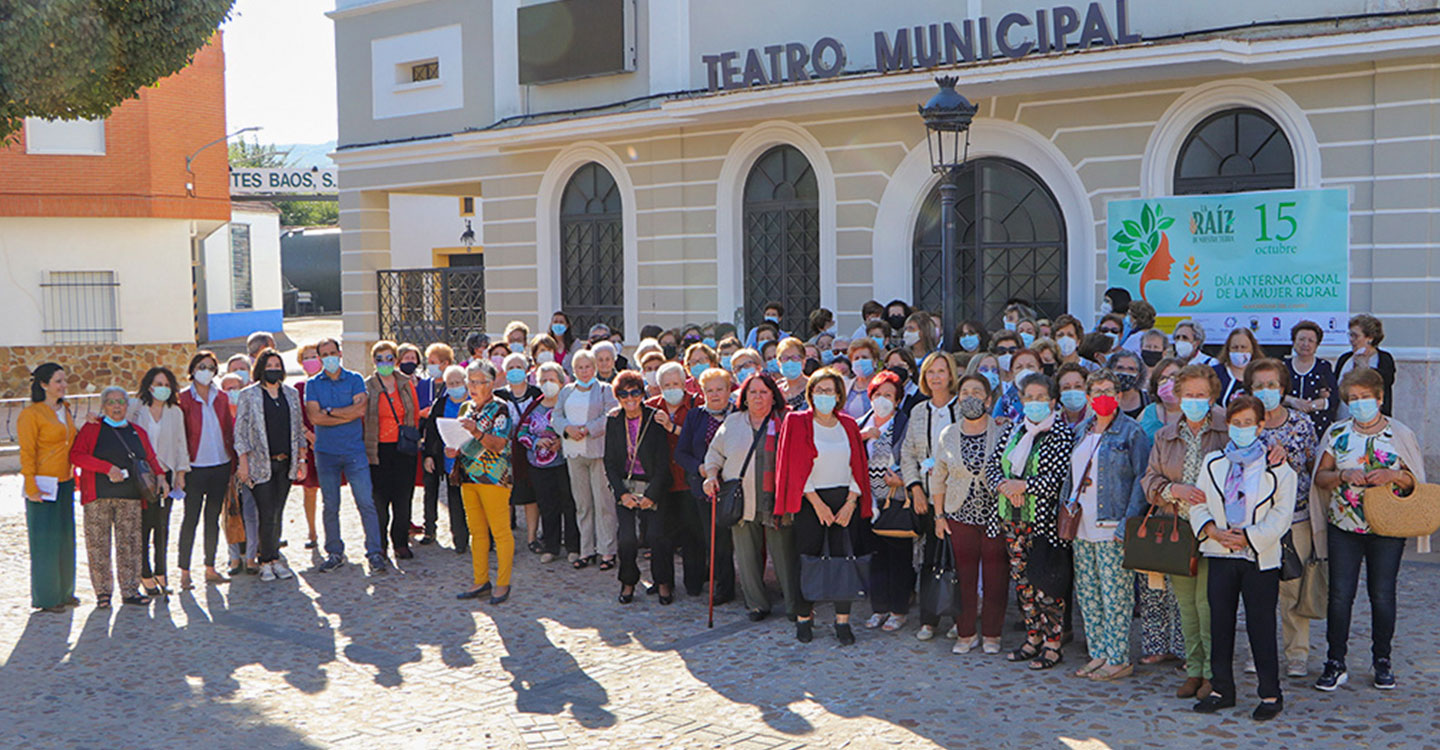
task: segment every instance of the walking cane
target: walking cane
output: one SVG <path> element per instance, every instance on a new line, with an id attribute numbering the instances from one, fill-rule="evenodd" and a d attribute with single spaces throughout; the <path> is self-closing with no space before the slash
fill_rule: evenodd
<path id="1" fill-rule="evenodd" d="M 707 628 L 713 628 L 715 569 L 714 563 L 715 557 L 715 543 L 716 533 L 715 529 L 716 521 L 716 497 L 711 497 L 710 529 L 708 573 L 709 583 L 708 623 Z"/>

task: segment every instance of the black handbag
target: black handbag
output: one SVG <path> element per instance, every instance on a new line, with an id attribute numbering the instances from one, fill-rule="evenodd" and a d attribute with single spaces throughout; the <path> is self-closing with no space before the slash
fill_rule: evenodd
<path id="1" fill-rule="evenodd" d="M 146 459 L 138 457 L 131 450 L 123 435 L 113 427 L 111 427 L 130 461 L 129 471 L 136 482 L 141 499 L 145 507 L 162 504 L 165 498 L 162 496 L 160 479 Z"/>
<path id="2" fill-rule="evenodd" d="M 1287 581 L 1299 579 L 1304 575 L 1306 566 L 1299 556 L 1293 541 L 1292 532 L 1287 531 L 1281 539 L 1281 563 L 1279 575 L 1281 581 Z"/>
<path id="3" fill-rule="evenodd" d="M 739 478 L 722 481 L 717 493 L 714 524 L 716 528 L 727 528 L 736 524 L 742 520 L 744 510 L 743 479 L 769 421 L 768 415 L 753 435 L 751 446 L 741 469 Z"/>
<path id="4" fill-rule="evenodd" d="M 1194 577 L 1198 571 L 1198 544 L 1188 521 L 1176 515 L 1155 515 L 1155 505 L 1145 515 L 1127 519 L 1122 567 L 1126 569 L 1188 577 Z"/>
<path id="5" fill-rule="evenodd" d="M 811 602 L 826 602 L 851 601 L 866 598 L 868 589 L 871 554 L 855 555 L 848 528 L 844 532 L 844 551 L 838 556 L 831 555 L 828 529 L 821 529 L 825 536 L 820 556 L 802 555 L 800 572 L 801 594 L 804 599 Z"/>
<path id="6" fill-rule="evenodd" d="M 889 538 L 917 538 L 924 533 L 923 517 L 914 512 L 909 496 L 903 502 L 895 503 L 894 496 L 898 488 L 892 487 L 877 515 L 872 522 L 872 530 L 876 535 Z"/>
<path id="7" fill-rule="evenodd" d="M 929 568 L 921 577 L 919 587 L 919 604 L 923 619 L 959 616 L 961 599 L 958 595 L 958 578 L 955 570 L 953 550 L 948 539 L 940 539 L 941 549 L 937 563 Z"/>
<path id="8" fill-rule="evenodd" d="M 1026 562 L 1026 579 L 1043 593 L 1053 598 L 1062 599 L 1070 596 L 1073 582 L 1073 550 L 1069 545 L 1054 544 L 1043 533 L 1035 533 L 1032 538 Z"/>
<path id="9" fill-rule="evenodd" d="M 417 427 L 406 425 L 399 418 L 388 393 L 385 393 L 382 386 L 382 393 L 397 424 L 397 432 L 396 451 L 402 455 L 411 456 L 418 456 L 420 449 L 421 432 Z"/>

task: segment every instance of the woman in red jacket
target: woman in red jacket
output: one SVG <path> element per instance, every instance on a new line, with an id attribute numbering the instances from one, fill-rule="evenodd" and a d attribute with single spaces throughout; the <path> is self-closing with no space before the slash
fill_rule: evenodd
<path id="1" fill-rule="evenodd" d="M 827 540 L 832 553 L 854 549 L 859 524 L 851 524 L 857 513 L 861 518 L 870 516 L 871 496 L 867 457 L 856 421 L 836 407 L 845 388 L 841 374 L 826 366 L 810 376 L 804 391 L 809 410 L 786 415 L 780 437 L 775 515 L 794 514 L 794 547 L 798 556 L 819 556 Z M 849 623 L 850 602 L 835 602 L 837 638 L 843 646 L 856 641 Z M 813 639 L 813 602 L 800 601 L 796 635 L 802 643 Z"/>
<path id="2" fill-rule="evenodd" d="M 98 608 L 109 607 L 112 594 L 111 539 L 114 535 L 115 566 L 121 597 L 126 604 L 145 605 L 151 600 L 140 591 L 141 555 L 141 520 L 144 501 L 139 482 L 139 465 L 143 460 L 153 473 L 160 466 L 145 430 L 127 421 L 129 400 L 125 390 L 112 385 L 101 393 L 102 420 L 89 422 L 80 429 L 71 449 L 70 462 L 80 470 L 81 503 L 84 508 L 85 541 L 89 568 Z M 169 493 L 161 474 L 161 494 Z"/>
<path id="3" fill-rule="evenodd" d="M 233 442 L 234 415 L 228 398 L 217 383 L 218 360 L 212 351 L 200 350 L 191 359 L 187 369 L 192 384 L 178 396 L 184 419 L 191 469 L 186 478 L 186 497 L 178 550 L 178 566 L 181 571 L 181 590 L 192 589 L 190 566 L 196 530 L 203 517 L 204 559 L 206 580 L 212 584 L 229 581 L 214 568 L 219 535 L 219 519 L 232 474 L 234 457 Z"/>

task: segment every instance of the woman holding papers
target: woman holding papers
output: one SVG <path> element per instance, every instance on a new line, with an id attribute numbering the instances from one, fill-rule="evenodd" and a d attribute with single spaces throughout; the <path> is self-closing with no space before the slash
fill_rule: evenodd
<path id="1" fill-rule="evenodd" d="M 75 595 L 75 568 L 74 482 L 69 453 L 77 431 L 65 399 L 68 375 L 57 363 L 44 363 L 32 372 L 31 405 L 21 412 L 16 427 L 26 503 L 26 519 L 31 561 L 31 590 L 32 606 L 43 612 L 63 612 L 65 606 L 79 604 Z"/>
<path id="2" fill-rule="evenodd" d="M 465 368 L 452 364 L 442 371 L 441 384 L 435 387 L 436 398 L 427 416 L 422 422 L 422 450 L 425 472 L 439 475 L 439 485 L 446 492 L 452 544 L 457 555 L 468 551 L 469 532 L 459 485 L 449 481 L 455 459 L 446 455 L 446 444 L 439 425 L 444 419 L 463 435 L 463 431 L 458 426 L 458 419 L 461 408 L 469 399 Z"/>

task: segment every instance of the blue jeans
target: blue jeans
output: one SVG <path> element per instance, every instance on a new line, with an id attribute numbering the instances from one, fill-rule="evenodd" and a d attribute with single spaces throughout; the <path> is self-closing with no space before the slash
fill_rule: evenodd
<path id="1" fill-rule="evenodd" d="M 1372 613 L 1372 658 L 1376 660 L 1391 658 L 1391 646 L 1397 618 L 1397 579 L 1406 539 L 1370 534 L 1359 534 L 1341 530 L 1332 524 L 1328 528 L 1329 562 L 1329 588 L 1327 622 L 1328 660 L 1345 664 L 1353 605 L 1358 589 L 1358 582 L 1361 565 L 1365 564 L 1368 592 Z"/>
<path id="2" fill-rule="evenodd" d="M 322 515 L 325 537 L 324 549 L 328 555 L 339 555 L 344 553 L 344 542 L 341 535 L 339 515 L 340 505 L 340 485 L 342 474 L 348 482 L 364 528 L 366 557 L 373 558 L 383 554 L 378 517 L 373 500 L 370 467 L 365 451 L 360 450 L 346 454 L 315 453 L 316 468 L 321 489 L 323 506 Z"/>

